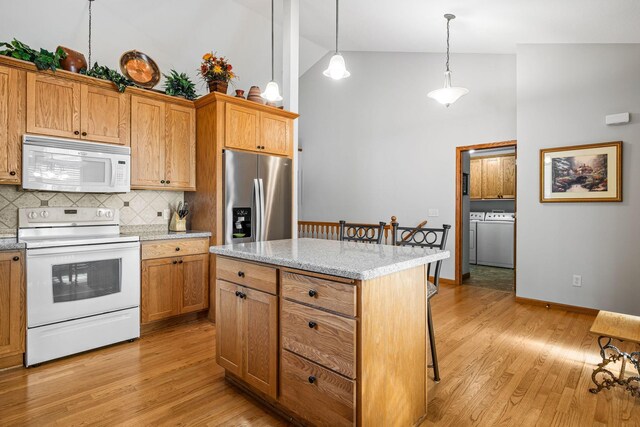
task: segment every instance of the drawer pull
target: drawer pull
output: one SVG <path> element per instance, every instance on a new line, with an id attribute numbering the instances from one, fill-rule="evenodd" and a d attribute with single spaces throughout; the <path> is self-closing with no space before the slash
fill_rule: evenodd
<path id="1" fill-rule="evenodd" d="M 236 297 L 239 297 L 241 293 L 240 291 L 236 291 L 235 294 Z"/>
<path id="2" fill-rule="evenodd" d="M 308 380 L 310 384 L 314 384 L 316 381 L 316 377 L 314 376 L 310 376 L 309 375 Z"/>
<path id="3" fill-rule="evenodd" d="M 244 299 L 246 298 L 246 294 L 242 292 L 238 291 L 236 291 L 235 295 L 238 297 L 242 298 L 240 299 Z"/>
<path id="4" fill-rule="evenodd" d="M 242 271 L 238 271 L 238 273 L 237 273 L 240 278 L 244 278 L 245 277 L 245 273 Z"/>
<path id="5" fill-rule="evenodd" d="M 177 264 L 177 262 L 179 261 L 175 260 L 171 263 L 176 264 Z"/>
<path id="6" fill-rule="evenodd" d="M 175 250 L 176 251 L 180 251 L 180 247 L 176 247 Z"/>
<path id="7" fill-rule="evenodd" d="M 161 184 L 165 184 L 165 180 L 161 180 L 160 182 Z"/>
<path id="8" fill-rule="evenodd" d="M 317 323 L 312 321 L 309 321 L 308 324 L 309 328 L 311 328 L 312 329 L 317 327 Z"/>
<path id="9" fill-rule="evenodd" d="M 183 263 L 183 260 L 179 260 L 178 263 L 181 264 Z"/>
<path id="10" fill-rule="evenodd" d="M 317 291 L 312 289 L 308 292 L 309 297 L 313 297 L 312 298 L 317 296 Z"/>
<path id="11" fill-rule="evenodd" d="M 8 173 L 12 176 L 15 176 L 16 174 L 16 172 L 14 171 L 10 171 L 10 173 Z"/>
<path id="12" fill-rule="evenodd" d="M 80 133 L 80 132 L 76 130 L 75 132 L 74 130 L 74 135 L 79 135 Z"/>
<path id="13" fill-rule="evenodd" d="M 14 256 L 13 259 L 13 261 L 18 261 L 20 259 L 19 256 Z"/>

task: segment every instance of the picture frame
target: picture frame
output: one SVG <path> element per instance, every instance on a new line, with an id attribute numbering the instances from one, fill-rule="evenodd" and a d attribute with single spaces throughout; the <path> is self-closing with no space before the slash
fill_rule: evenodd
<path id="1" fill-rule="evenodd" d="M 622 141 L 600 143 L 540 149 L 540 203 L 603 202 L 622 202 Z"/>

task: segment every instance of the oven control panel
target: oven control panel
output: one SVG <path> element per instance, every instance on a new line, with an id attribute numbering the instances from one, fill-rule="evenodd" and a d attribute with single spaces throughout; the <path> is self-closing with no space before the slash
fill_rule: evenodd
<path id="1" fill-rule="evenodd" d="M 66 224 L 71 223 L 76 225 L 107 224 L 118 224 L 119 220 L 119 210 L 110 208 L 74 207 L 65 208 L 59 207 L 41 207 L 39 208 L 31 208 L 19 209 L 19 226 L 34 226 L 46 224 L 53 227 L 57 224 Z"/>

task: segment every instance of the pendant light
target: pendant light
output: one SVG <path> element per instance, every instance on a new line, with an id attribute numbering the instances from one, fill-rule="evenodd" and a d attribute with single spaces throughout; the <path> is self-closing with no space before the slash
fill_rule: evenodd
<path id="1" fill-rule="evenodd" d="M 447 41 L 446 62 L 446 66 L 444 88 L 429 92 L 427 96 L 448 107 L 455 102 L 461 97 L 467 94 L 469 90 L 462 87 L 452 87 L 451 82 L 451 72 L 449 66 L 450 47 L 449 46 L 449 32 L 450 20 L 455 19 L 455 15 L 449 14 L 445 14 L 444 17 L 447 21 Z"/>
<path id="2" fill-rule="evenodd" d="M 350 72 L 346 70 L 346 66 L 345 61 L 343 57 L 339 52 L 338 47 L 338 27 L 339 7 L 338 0 L 336 0 L 336 42 L 335 53 L 330 60 L 329 66 L 322 74 L 326 76 L 331 78 L 335 80 L 339 80 L 350 76 Z"/>
<path id="3" fill-rule="evenodd" d="M 267 85 L 264 92 L 260 96 L 270 102 L 282 101 L 283 99 L 279 92 L 279 88 L 274 76 L 274 14 L 274 0 L 271 0 L 271 41 L 272 65 L 271 63 L 272 79 Z"/>

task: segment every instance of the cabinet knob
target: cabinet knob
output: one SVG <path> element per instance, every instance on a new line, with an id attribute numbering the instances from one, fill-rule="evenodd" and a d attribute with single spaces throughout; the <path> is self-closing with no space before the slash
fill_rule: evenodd
<path id="1" fill-rule="evenodd" d="M 83 136 L 87 136 L 87 132 L 82 132 L 81 135 Z"/>
<path id="2" fill-rule="evenodd" d="M 79 135 L 80 133 L 80 132 L 76 130 L 75 132 L 74 130 L 74 134 L 76 135 Z"/>
<path id="3" fill-rule="evenodd" d="M 16 174 L 16 172 L 15 171 L 11 171 L 8 173 L 12 176 L 15 176 Z"/>
<path id="4" fill-rule="evenodd" d="M 309 328 L 314 329 L 312 328 L 316 328 L 317 325 L 318 324 L 312 321 L 309 321 L 308 324 Z"/>
<path id="5" fill-rule="evenodd" d="M 19 261 L 20 257 L 19 259 L 19 256 L 14 256 L 13 259 L 13 261 Z"/>
<path id="6" fill-rule="evenodd" d="M 175 260 L 171 263 L 176 264 L 177 264 L 177 261 Z"/>
<path id="7" fill-rule="evenodd" d="M 242 292 L 240 292 L 240 295 L 239 295 L 241 299 L 246 299 L 246 294 Z"/>
<path id="8" fill-rule="evenodd" d="M 176 251 L 180 251 L 180 247 L 176 247 L 175 250 Z"/>
<path id="9" fill-rule="evenodd" d="M 240 291 L 236 291 L 235 294 L 236 297 L 238 297 L 242 294 L 241 293 Z"/>
<path id="10" fill-rule="evenodd" d="M 178 263 L 181 264 L 183 263 L 183 260 L 179 260 Z"/>
<path id="11" fill-rule="evenodd" d="M 166 184 L 170 184 L 171 181 L 170 180 L 166 180 Z"/>
<path id="12" fill-rule="evenodd" d="M 316 297 L 317 295 L 317 291 L 312 289 L 308 292 L 309 297 Z"/>
<path id="13" fill-rule="evenodd" d="M 161 184 L 165 184 L 165 180 L 161 180 L 160 182 Z"/>
<path id="14" fill-rule="evenodd" d="M 237 273 L 239 277 L 243 278 L 245 277 L 245 273 L 242 271 L 238 271 L 238 273 Z"/>
<path id="15" fill-rule="evenodd" d="M 314 376 L 309 376 L 308 379 L 309 383 L 314 384 L 316 381 L 316 377 Z"/>

